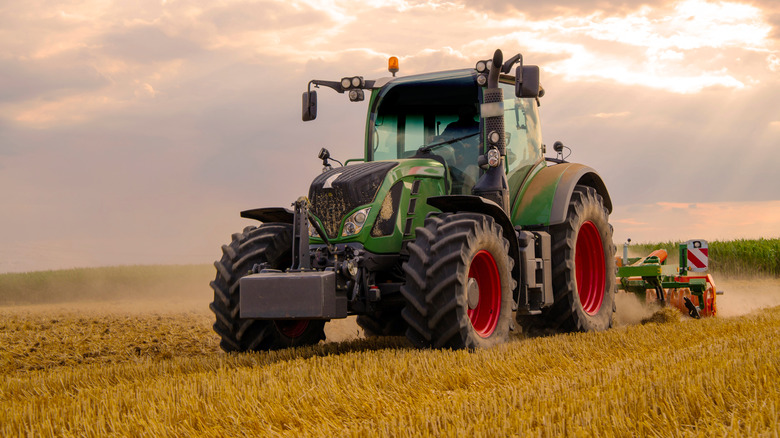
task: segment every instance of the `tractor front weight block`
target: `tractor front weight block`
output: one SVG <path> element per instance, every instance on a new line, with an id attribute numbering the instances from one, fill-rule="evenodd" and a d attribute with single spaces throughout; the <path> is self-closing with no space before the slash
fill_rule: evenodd
<path id="1" fill-rule="evenodd" d="M 343 318 L 347 317 L 347 305 L 346 294 L 337 292 L 336 283 L 336 273 L 332 271 L 303 271 L 299 272 L 262 272 L 240 278 L 240 317 L 258 319 L 322 319 Z"/>

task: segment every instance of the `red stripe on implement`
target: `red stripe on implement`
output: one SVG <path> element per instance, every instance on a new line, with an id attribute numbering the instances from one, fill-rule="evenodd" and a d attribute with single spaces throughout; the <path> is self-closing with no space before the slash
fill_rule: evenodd
<path id="1" fill-rule="evenodd" d="M 708 258 L 708 248 L 701 248 L 700 250 L 706 258 L 707 256 Z"/>
<path id="2" fill-rule="evenodd" d="M 688 260 L 689 264 L 690 264 L 697 268 L 705 268 L 706 264 L 701 260 L 696 255 L 693 250 L 689 250 L 688 253 Z"/>

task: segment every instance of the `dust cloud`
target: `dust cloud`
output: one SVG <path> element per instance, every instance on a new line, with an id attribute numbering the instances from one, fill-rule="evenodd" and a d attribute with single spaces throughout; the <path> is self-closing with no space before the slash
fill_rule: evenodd
<path id="1" fill-rule="evenodd" d="M 210 330 L 216 318 L 208 307 L 214 298 L 214 293 L 209 284 L 215 277 L 214 267 L 206 265 L 118 267 L 81 270 L 44 272 L 29 280 L 23 273 L 16 282 L 7 280 L 0 284 L 0 312 L 7 317 L 58 318 L 84 318 L 88 320 L 98 320 L 105 317 L 126 317 L 142 319 L 152 316 L 179 318 L 183 321 L 199 320 L 198 327 Z M 364 337 L 363 330 L 356 324 L 356 316 L 332 321 L 325 324 L 326 342 L 343 342 Z M 218 336 L 213 334 L 214 344 L 218 343 Z"/>
<path id="2" fill-rule="evenodd" d="M 71 315 L 95 316 L 106 315 L 144 316 L 149 315 L 186 315 L 197 318 L 208 329 L 214 321 L 214 314 L 208 309 L 214 295 L 208 283 L 214 278 L 213 267 L 179 268 L 174 277 L 166 276 L 156 277 L 135 283 L 128 282 L 111 286 L 110 282 L 115 278 L 90 278 L 91 282 L 66 284 L 62 282 L 40 295 L 48 297 L 42 301 L 36 299 L 10 305 L 0 303 L 0 310 L 6 314 Z M 780 306 L 780 279 L 750 279 L 720 278 L 715 274 L 716 287 L 725 293 L 717 297 L 718 317 L 730 317 L 742 315 L 764 308 Z M 617 292 L 615 298 L 616 303 L 615 326 L 635 325 L 654 315 L 660 309 L 656 303 L 645 303 L 633 293 Z M 327 342 L 343 342 L 365 337 L 363 331 L 357 324 L 355 315 L 345 319 L 328 321 L 325 326 Z M 218 337 L 214 334 L 214 343 L 218 342 Z"/>
<path id="3" fill-rule="evenodd" d="M 364 338 L 363 330 L 357 325 L 356 316 L 350 316 L 349 318 L 343 319 L 332 320 L 325 324 L 324 328 L 327 342 L 342 342 L 362 338 Z"/>
<path id="4" fill-rule="evenodd" d="M 744 315 L 765 308 L 780 306 L 780 279 L 766 278 L 742 279 L 713 276 L 715 281 L 716 289 L 724 293 L 717 296 L 717 317 L 731 317 Z M 617 309 L 615 316 L 615 325 L 620 326 L 637 324 L 654 314 L 659 308 L 656 303 L 643 303 L 634 293 L 618 292 L 615 297 Z"/>
<path id="5" fill-rule="evenodd" d="M 717 304 L 718 316 L 725 317 L 740 316 L 764 308 L 780 306 L 780 279 L 771 278 L 743 279 L 722 278 L 714 277 L 716 289 L 725 292 L 717 297 Z"/>
<path id="6" fill-rule="evenodd" d="M 614 322 L 616 326 L 638 325 L 641 321 L 651 317 L 659 308 L 658 304 L 650 303 L 644 303 L 634 293 L 620 292 L 615 294 L 616 310 Z"/>

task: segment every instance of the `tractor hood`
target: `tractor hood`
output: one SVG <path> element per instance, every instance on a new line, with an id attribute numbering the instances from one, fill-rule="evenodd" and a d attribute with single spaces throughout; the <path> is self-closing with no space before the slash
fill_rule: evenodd
<path id="1" fill-rule="evenodd" d="M 430 211 L 439 211 L 425 202 L 428 197 L 447 194 L 447 185 L 444 165 L 437 160 L 425 158 L 404 159 L 361 163 L 330 170 L 318 176 L 312 183 L 309 191 L 310 211 L 316 218 L 330 241 L 334 243 L 358 242 L 368 250 L 377 253 L 396 253 L 401 249 L 402 241 L 413 238 L 416 228 L 423 225 L 425 217 Z M 320 243 L 317 235 L 312 235 L 313 243 Z"/>
<path id="2" fill-rule="evenodd" d="M 340 224 L 345 215 L 359 206 L 372 203 L 388 172 L 399 164 L 395 162 L 386 162 L 372 162 L 342 167 L 325 172 L 320 175 L 312 182 L 309 192 L 312 213 L 321 220 L 328 237 L 332 239 L 337 237 Z"/>

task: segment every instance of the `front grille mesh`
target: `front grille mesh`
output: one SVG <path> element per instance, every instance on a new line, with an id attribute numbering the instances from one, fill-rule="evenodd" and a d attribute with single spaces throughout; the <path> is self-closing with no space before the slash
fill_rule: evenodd
<path id="1" fill-rule="evenodd" d="M 371 162 L 347 166 L 331 170 L 320 175 L 312 182 L 308 196 L 312 206 L 311 212 L 322 221 L 325 231 L 329 238 L 337 238 L 341 222 L 346 214 L 358 207 L 372 202 L 388 171 L 398 164 L 394 162 Z"/>

